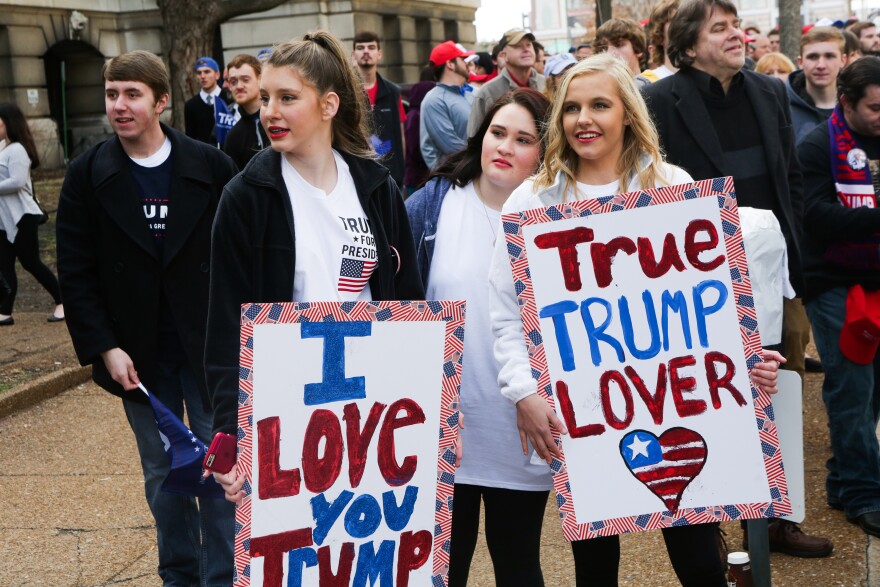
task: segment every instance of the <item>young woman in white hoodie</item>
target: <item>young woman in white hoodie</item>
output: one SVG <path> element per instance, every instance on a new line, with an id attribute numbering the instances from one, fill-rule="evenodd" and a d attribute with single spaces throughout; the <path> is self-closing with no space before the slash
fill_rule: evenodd
<path id="1" fill-rule="evenodd" d="M 557 93 L 549 116 L 544 164 L 534 179 L 527 181 L 512 194 L 502 209 L 502 214 L 555 205 L 567 201 L 580 200 L 694 181 L 687 172 L 664 161 L 656 132 L 644 102 L 624 61 L 607 54 L 600 54 L 580 62 L 566 74 Z M 516 405 L 518 425 L 523 452 L 527 454 L 529 444 L 541 459 L 548 462 L 562 455 L 553 440 L 551 428 L 566 434 L 565 426 L 545 400 L 537 394 L 537 384 L 532 375 L 505 241 L 498 239 L 490 271 L 490 314 L 496 339 L 495 356 L 501 367 L 499 378 L 502 394 Z M 669 527 L 662 531 L 675 572 L 684 586 L 726 586 L 724 570 L 716 545 L 717 524 Z M 572 542 L 578 584 L 593 587 L 616 586 L 620 552 L 618 536 L 610 536 Z M 778 353 L 764 351 L 765 362 L 752 369 L 751 379 L 768 393 L 775 393 L 777 363 L 784 360 Z"/>

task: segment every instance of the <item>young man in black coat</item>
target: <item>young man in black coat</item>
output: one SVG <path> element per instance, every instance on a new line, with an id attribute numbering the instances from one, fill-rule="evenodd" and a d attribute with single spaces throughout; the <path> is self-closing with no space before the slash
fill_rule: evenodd
<path id="1" fill-rule="evenodd" d="M 797 147 L 805 175 L 804 268 L 806 287 L 805 299 L 816 342 L 825 367 L 822 395 L 828 416 L 832 457 L 827 463 L 826 500 L 830 506 L 843 511 L 848 520 L 860 526 L 868 534 L 880 537 L 880 452 L 876 432 L 880 414 L 880 355 L 877 351 L 878 323 L 876 316 L 879 308 L 873 307 L 873 320 L 859 319 L 857 286 L 873 295 L 880 289 L 880 204 L 878 197 L 880 174 L 880 58 L 869 56 L 856 61 L 842 70 L 837 79 L 838 104 L 829 121 L 815 127 Z"/>
<path id="2" fill-rule="evenodd" d="M 200 57 L 195 64 L 195 69 L 198 82 L 201 88 L 199 92 L 185 102 L 184 109 L 185 131 L 186 135 L 199 141 L 223 148 L 223 142 L 216 132 L 218 99 L 225 106 L 230 103 L 231 98 L 228 92 L 222 89 L 218 83 L 220 79 L 220 72 L 218 62 L 210 57 Z M 231 108 L 227 107 L 230 113 L 232 117 Z"/>
<path id="3" fill-rule="evenodd" d="M 228 134 L 222 150 L 232 158 L 239 169 L 243 169 L 254 155 L 264 148 L 269 147 L 270 142 L 260 120 L 260 111 L 262 102 L 260 94 L 260 81 L 262 70 L 262 63 L 254 56 L 247 54 L 238 54 L 228 64 L 229 75 L 228 80 L 241 117 Z"/>
<path id="4" fill-rule="evenodd" d="M 661 144 L 668 161 L 685 169 L 697 180 L 726 176 L 734 177 L 738 206 L 772 211 L 779 222 L 786 243 L 790 280 L 797 293 L 804 291 L 799 243 L 802 232 L 803 196 L 802 177 L 795 150 L 795 140 L 785 87 L 777 80 L 743 69 L 745 55 L 744 36 L 736 7 L 731 0 L 684 0 L 669 25 L 667 55 L 679 72 L 642 89 L 658 131 Z M 774 550 L 801 557 L 822 557 L 831 553 L 833 546 L 827 539 L 805 535 L 795 524 L 782 520 L 770 522 L 770 547 Z M 808 335 L 809 324 L 796 322 L 807 330 L 802 335 Z M 786 337 L 801 338 L 789 332 Z"/>
<path id="5" fill-rule="evenodd" d="M 379 38 L 375 33 L 364 31 L 356 34 L 353 43 L 352 59 L 357 66 L 362 79 L 364 88 L 370 103 L 374 133 L 372 139 L 377 153 L 382 157 L 381 162 L 388 168 L 399 187 L 403 186 L 405 146 L 404 142 L 403 125 L 406 120 L 406 115 L 402 102 L 400 88 L 395 84 L 385 79 L 377 73 L 378 63 L 383 57 Z"/>
<path id="6" fill-rule="evenodd" d="M 210 232 L 223 186 L 236 174 L 234 163 L 223 153 L 160 124 L 159 117 L 169 101 L 170 81 L 163 62 L 150 52 L 136 51 L 113 58 L 104 68 L 106 114 L 116 135 L 73 160 L 62 187 L 57 220 L 58 269 L 69 329 L 80 363 L 92 365 L 94 382 L 120 398 L 137 443 L 145 479 L 145 493 L 157 526 L 159 573 L 165 585 L 228 585 L 232 584 L 234 511 L 226 500 L 201 499 L 198 508 L 194 498 L 160 490 L 170 467 L 151 407 L 137 385 L 142 382 L 151 393 L 182 418 L 185 404 L 190 428 L 204 444 L 210 441 L 212 417 L 203 368 L 210 260 Z"/>

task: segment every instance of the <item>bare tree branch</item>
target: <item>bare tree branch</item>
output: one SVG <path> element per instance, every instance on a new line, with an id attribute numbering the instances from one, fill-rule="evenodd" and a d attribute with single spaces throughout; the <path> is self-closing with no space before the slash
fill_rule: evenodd
<path id="1" fill-rule="evenodd" d="M 220 0 L 218 8 L 218 24 L 241 15 L 267 11 L 280 5 L 288 0 L 249 0 L 246 2 L 239 0 Z"/>
<path id="2" fill-rule="evenodd" d="M 217 26 L 236 16 L 268 10 L 281 4 L 288 0 L 250 0 L 246 2 L 238 0 L 157 0 L 163 23 L 163 34 L 168 53 L 172 86 L 172 125 L 179 129 L 184 128 L 184 104 L 187 98 L 196 92 L 197 87 L 193 73 L 193 65 L 199 56 L 213 54 L 214 34 Z"/>

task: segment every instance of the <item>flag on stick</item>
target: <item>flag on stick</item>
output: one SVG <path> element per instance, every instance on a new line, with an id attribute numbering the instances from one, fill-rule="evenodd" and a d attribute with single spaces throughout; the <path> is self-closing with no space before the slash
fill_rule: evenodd
<path id="1" fill-rule="evenodd" d="M 206 452 L 206 447 L 178 417 L 150 393 L 143 385 L 137 385 L 148 397 L 154 413 L 160 436 L 170 460 L 170 471 L 162 485 L 163 491 L 198 497 L 224 499 L 224 490 L 212 477 L 202 478 L 203 462 Z"/>

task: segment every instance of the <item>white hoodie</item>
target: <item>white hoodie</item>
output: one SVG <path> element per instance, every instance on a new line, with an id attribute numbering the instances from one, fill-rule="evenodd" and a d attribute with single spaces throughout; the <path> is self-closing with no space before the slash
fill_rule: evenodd
<path id="1" fill-rule="evenodd" d="M 510 262 L 505 239 L 499 238 L 496 243 L 489 275 L 490 287 L 489 296 L 490 318 L 495 339 L 494 354 L 501 367 L 498 378 L 498 382 L 502 395 L 514 403 L 537 392 L 537 382 L 532 374 Z M 512 193 L 502 208 L 502 215 L 537 208 L 544 208 L 562 203 L 565 193 L 563 175 L 558 174 L 553 185 L 535 194 L 532 178 L 526 181 Z M 618 181 L 609 184 L 596 186 L 577 183 L 578 197 L 569 196 L 564 200 L 568 201 L 612 195 L 618 191 Z M 694 182 L 690 175 L 682 169 L 663 162 L 660 174 L 668 178 L 670 186 Z M 626 193 L 642 189 L 635 177 L 630 183 Z M 643 157 L 643 165 L 648 164 L 649 158 Z"/>

